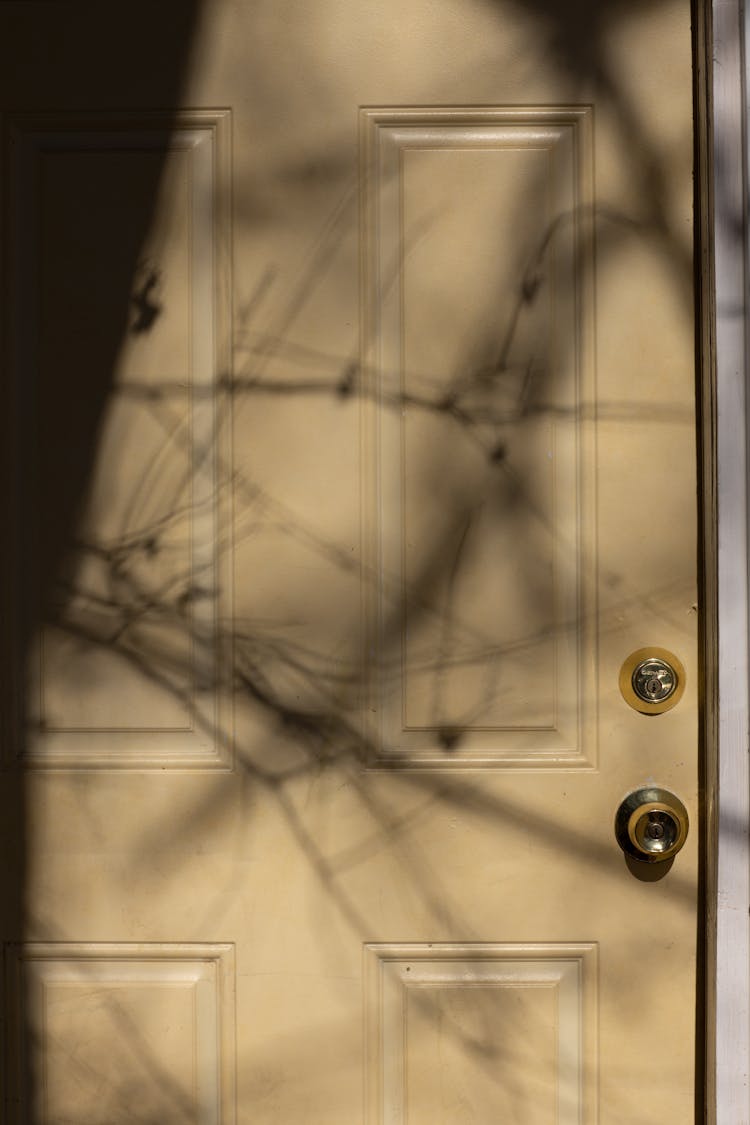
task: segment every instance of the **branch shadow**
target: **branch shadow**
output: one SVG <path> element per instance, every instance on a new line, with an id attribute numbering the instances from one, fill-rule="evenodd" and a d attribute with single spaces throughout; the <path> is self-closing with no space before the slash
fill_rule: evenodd
<path id="1" fill-rule="evenodd" d="M 5 828 L 18 853 L 5 941 L 75 939 L 24 901 L 27 882 L 26 763 L 71 770 L 81 808 L 94 809 L 95 759 L 43 757 L 50 738 L 118 727 L 96 694 L 118 680 L 129 692 L 197 745 L 192 765 L 184 748 L 159 765 L 206 772 L 204 784 L 164 822 L 144 823 L 128 857 L 129 877 L 136 885 L 157 857 L 164 890 L 182 879 L 195 841 L 271 808 L 282 826 L 289 857 L 311 873 L 329 910 L 360 942 L 374 930 L 356 882 L 383 853 L 391 856 L 431 935 L 477 942 L 487 937 L 467 922 L 456 887 L 447 885 L 416 829 L 435 815 L 464 817 L 475 835 L 499 825 L 518 848 L 567 855 L 580 872 L 622 879 L 624 858 L 560 812 L 538 811 L 487 780 L 475 732 L 502 728 L 497 714 L 510 703 L 525 715 L 518 671 L 552 660 L 551 652 L 587 630 L 616 631 L 618 616 L 635 605 L 689 637 L 692 625 L 673 610 L 686 595 L 679 580 L 660 575 L 646 598 L 625 571 L 599 575 L 612 591 L 604 611 L 572 598 L 568 612 L 558 612 L 539 547 L 573 554 L 576 531 L 561 521 L 529 470 L 528 452 L 544 426 L 691 427 L 691 409 L 627 396 L 598 402 L 559 394 L 559 375 L 578 347 L 576 293 L 557 296 L 567 325 L 553 361 L 546 323 L 555 270 L 586 272 L 595 247 L 597 271 L 615 270 L 632 240 L 647 242 L 664 266 L 686 322 L 694 315 L 692 251 L 671 221 L 669 154 L 660 153 L 615 69 L 609 67 L 612 28 L 626 14 L 658 8 L 657 1 L 558 4 L 535 0 L 523 9 L 545 31 L 549 65 L 567 77 L 576 102 L 597 97 L 610 113 L 641 190 L 633 212 L 587 205 L 552 214 L 513 268 L 513 286 L 499 287 L 493 321 L 479 323 L 452 365 L 390 367 L 378 359 L 376 330 L 339 332 L 332 346 L 313 328 L 318 309 L 333 303 L 351 268 L 351 246 L 360 238 L 356 168 L 346 144 L 286 169 L 277 202 L 267 191 L 253 218 L 272 229 L 288 192 L 295 222 L 300 194 L 318 189 L 328 210 L 295 277 L 272 259 L 261 262 L 257 283 L 238 304 L 230 364 L 213 384 L 172 374 L 167 361 L 146 378 L 118 375 L 124 340 L 155 341 L 173 313 L 173 278 L 146 252 L 167 157 L 156 157 L 128 197 L 78 199 L 100 236 L 87 248 L 63 221 L 65 199 L 49 208 L 58 225 L 45 235 L 54 268 L 37 308 L 30 293 L 22 238 L 12 266 L 20 280 L 12 416 L 20 423 L 8 457 L 10 525 L 20 531 L 10 586 L 36 591 L 15 618 L 6 682 L 15 758 L 6 768 L 11 816 Z M 405 418 L 424 435 L 423 493 L 439 499 L 439 512 L 416 555 L 374 549 L 348 528 L 338 536 L 324 510 L 301 509 L 264 476 L 262 458 L 228 453 L 240 419 L 256 414 L 285 449 L 276 463 L 293 479 L 312 471 L 297 444 L 304 409 L 329 428 L 320 441 L 332 443 L 354 432 L 375 443 Z M 127 75 L 101 81 L 117 105 L 178 105 L 198 48 L 199 4 L 173 9 L 174 21 L 155 19 L 146 36 L 126 26 L 116 54 L 119 68 L 148 39 L 146 92 L 139 94 Z M 128 1079 L 102 1093 L 109 1121 L 203 1122 L 192 1095 L 166 1079 L 125 1006 L 106 1001 L 117 1034 L 165 1100 L 130 1110 L 140 1089 Z M 509 610 L 505 633 L 478 610 L 472 594 L 489 549 L 501 543 L 514 565 L 514 598 L 531 624 L 519 630 Z M 434 742 L 428 760 L 389 745 L 388 732 L 362 718 L 375 692 L 391 706 L 407 677 L 422 700 L 413 726 Z M 443 1028 L 492 1082 L 498 1062 L 492 1003 L 479 999 L 471 1031 L 444 1010 Z M 385 306 L 444 216 L 429 212 L 406 228 L 400 251 L 382 272 L 377 300 Z M 333 783 L 347 792 L 354 837 L 332 844 L 313 812 Z M 232 912 L 232 878 L 196 909 L 194 935 L 205 934 Z M 9 1112 L 29 1122 L 40 1084 L 31 1062 L 39 1048 L 29 1024 L 26 1073 Z M 508 1056 L 502 1068 L 506 1111 L 522 1121 L 527 1093 Z M 521 183 L 509 226 L 524 230 L 523 212 L 545 187 L 532 172 Z M 694 910 L 694 882 L 675 869 L 666 893 L 678 912 Z M 297 568 L 301 594 L 275 603 L 274 570 Z M 20 684 L 20 671 L 44 659 L 58 685 Z M 261 591 L 233 608 L 232 584 Z M 571 763 L 550 750 L 542 768 L 566 770 Z M 278 1042 L 250 1067 L 273 1070 Z M 213 412 L 208 434 L 196 431 L 196 409 Z M 102 235 L 117 225 L 116 253 L 101 251 Z M 117 767 L 149 768 L 147 750 Z M 298 615 L 305 598 L 320 642 Z M 372 612 L 364 636 L 359 619 L 361 597 Z M 133 741 L 150 731 L 132 716 Z M 309 1051 L 309 1027 L 291 1053 Z M 498 237 L 497 261 L 514 257 Z M 40 344 L 21 335 L 42 324 Z M 234 528 L 211 514 L 231 511 Z"/>

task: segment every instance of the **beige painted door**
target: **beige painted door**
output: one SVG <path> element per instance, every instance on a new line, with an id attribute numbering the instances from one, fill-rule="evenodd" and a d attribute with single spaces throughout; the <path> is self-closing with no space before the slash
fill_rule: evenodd
<path id="1" fill-rule="evenodd" d="M 0 30 L 7 181 L 8 344 L 14 468 L 15 699 L 24 698 L 7 751 L 5 820 L 25 856 L 6 935 L 8 1121 L 64 1125 L 647 1125 L 694 1119 L 697 722 L 691 44 L 688 0 L 560 4 L 503 0 L 273 0 L 222 0 L 193 7 L 2 4 Z M 627 865 L 613 835 L 614 814 L 624 794 L 648 782 L 670 788 L 688 805 L 693 831 L 672 866 Z M 617 686 L 622 661 L 644 645 L 667 647 L 685 664 L 687 691 L 673 711 L 648 718 L 627 705 Z"/>

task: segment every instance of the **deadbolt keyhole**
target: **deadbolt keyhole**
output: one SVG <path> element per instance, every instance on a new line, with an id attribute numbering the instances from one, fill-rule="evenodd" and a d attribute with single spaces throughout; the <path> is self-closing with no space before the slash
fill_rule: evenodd
<path id="1" fill-rule="evenodd" d="M 677 686 L 677 677 L 673 669 L 667 662 L 660 659 L 651 658 L 643 661 L 635 668 L 632 677 L 632 683 L 633 689 L 639 698 L 647 702 L 663 702 L 673 694 Z"/>
<path id="2" fill-rule="evenodd" d="M 658 715 L 673 708 L 683 695 L 685 687 L 685 670 L 677 656 L 665 649 L 655 646 L 636 650 L 622 664 L 619 675 L 620 690 L 626 702 L 638 712 L 648 715 Z"/>

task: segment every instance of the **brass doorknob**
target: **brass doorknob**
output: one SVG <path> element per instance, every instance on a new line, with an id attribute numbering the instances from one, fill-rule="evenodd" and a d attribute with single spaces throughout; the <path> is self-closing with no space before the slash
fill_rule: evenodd
<path id="1" fill-rule="evenodd" d="M 689 825 L 687 810 L 681 801 L 673 793 L 658 787 L 649 787 L 636 790 L 628 795 L 620 804 L 615 819 L 615 834 L 619 845 L 626 854 L 639 861 L 651 863 L 666 861 L 674 856 L 683 846 L 687 837 Z"/>

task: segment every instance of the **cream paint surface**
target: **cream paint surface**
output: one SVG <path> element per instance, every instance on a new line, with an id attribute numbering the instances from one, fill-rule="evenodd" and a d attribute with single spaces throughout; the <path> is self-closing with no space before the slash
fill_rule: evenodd
<path id="1" fill-rule="evenodd" d="M 135 303 L 101 428 L 69 586 L 30 663 L 33 728 L 23 750 L 30 822 L 27 942 L 11 958 L 10 1075 L 18 1087 L 25 1059 L 34 1058 L 39 1122 L 228 1125 L 606 1124 L 693 1120 L 697 826 L 696 512 L 693 357 L 690 12 L 686 3 L 627 6 L 575 33 L 597 47 L 598 80 L 560 65 L 570 25 L 527 6 L 458 2 L 371 5 L 331 0 L 318 3 L 209 3 L 203 12 L 177 126 L 169 136 L 162 106 L 103 87 L 96 116 L 58 94 L 53 112 L 17 122 L 10 167 L 21 223 L 10 267 L 40 345 L 31 358 L 39 398 L 60 364 L 72 379 L 76 356 L 61 356 L 54 315 L 35 323 L 87 258 L 119 244 L 107 200 L 137 196 L 155 154 L 170 152 L 134 287 Z M 613 837 L 614 812 L 625 793 L 653 779 L 686 802 L 694 830 L 662 880 L 646 882 L 629 871 Z M 619 667 L 631 651 L 650 643 L 675 651 L 687 668 L 687 691 L 676 710 L 651 720 L 626 707 L 618 692 Z M 86 56 L 85 18 L 70 43 Z M 104 287 L 90 296 L 93 312 L 113 297 Z M 145 306 L 153 321 L 132 331 Z"/>

